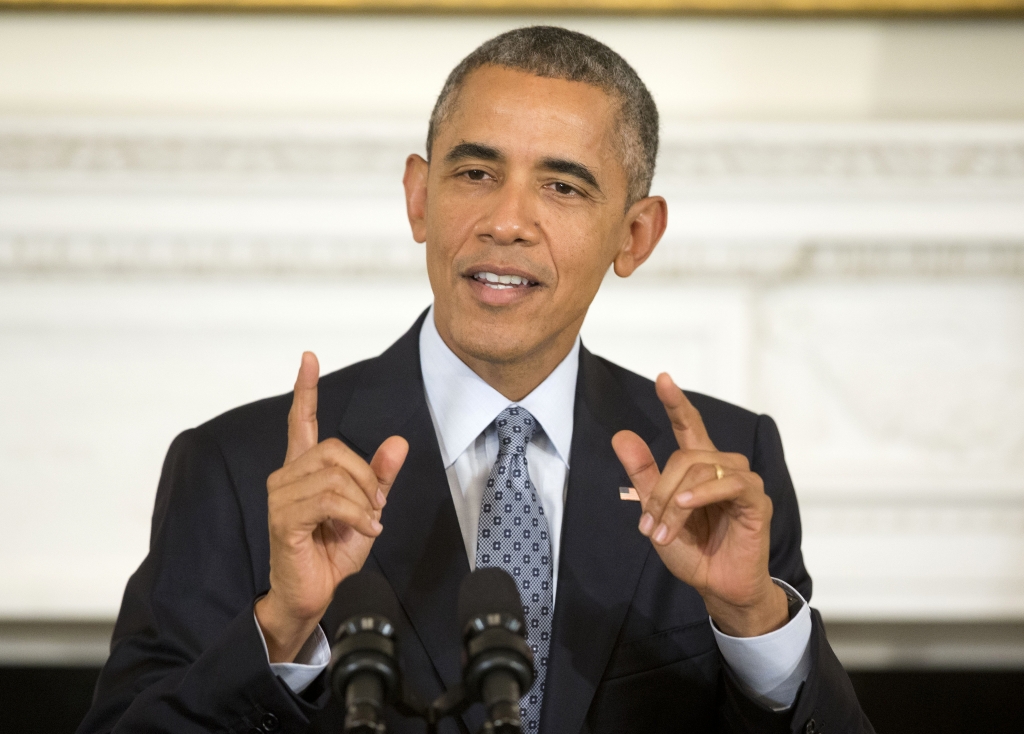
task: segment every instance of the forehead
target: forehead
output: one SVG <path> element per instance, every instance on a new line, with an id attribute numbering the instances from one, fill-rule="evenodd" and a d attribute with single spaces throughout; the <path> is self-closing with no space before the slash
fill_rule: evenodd
<path id="1" fill-rule="evenodd" d="M 443 157 L 447 148 L 464 141 L 493 143 L 507 152 L 539 156 L 572 154 L 578 158 L 586 158 L 595 164 L 617 162 L 617 105 L 605 91 L 591 84 L 537 76 L 531 73 L 489 65 L 475 70 L 468 75 L 457 95 L 453 109 L 438 131 L 439 148 L 433 152 Z"/>

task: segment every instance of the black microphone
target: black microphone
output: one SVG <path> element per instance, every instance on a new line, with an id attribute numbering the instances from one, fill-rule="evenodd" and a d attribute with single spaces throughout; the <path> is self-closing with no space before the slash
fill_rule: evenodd
<path id="1" fill-rule="evenodd" d="M 343 731 L 349 734 L 383 734 L 386 730 L 384 715 L 384 704 L 393 702 L 399 694 L 400 676 L 397 658 L 395 621 L 399 615 L 398 602 L 388 582 L 380 575 L 365 570 L 349 576 L 340 583 L 335 593 L 343 621 L 334 637 L 329 673 L 333 695 L 344 702 L 346 712 Z"/>
<path id="2" fill-rule="evenodd" d="M 480 568 L 466 576 L 461 585 L 458 600 L 458 618 L 463 637 L 463 679 L 468 700 L 482 702 L 486 710 L 487 718 L 483 731 L 498 734 L 520 734 L 520 698 L 531 686 L 534 679 L 533 654 L 525 639 L 526 627 L 521 599 L 515 582 L 507 572 L 498 568 Z"/>

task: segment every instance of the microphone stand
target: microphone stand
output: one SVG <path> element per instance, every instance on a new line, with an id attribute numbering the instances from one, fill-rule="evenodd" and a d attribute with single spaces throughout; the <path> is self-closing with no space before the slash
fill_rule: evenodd
<path id="1" fill-rule="evenodd" d="M 428 734 L 436 734 L 439 722 L 446 717 L 461 715 L 469 706 L 464 684 L 460 682 L 452 688 L 447 690 L 427 706 L 413 691 L 403 691 L 402 698 L 393 705 L 400 714 L 407 716 L 413 716 L 424 719 L 427 725 Z"/>

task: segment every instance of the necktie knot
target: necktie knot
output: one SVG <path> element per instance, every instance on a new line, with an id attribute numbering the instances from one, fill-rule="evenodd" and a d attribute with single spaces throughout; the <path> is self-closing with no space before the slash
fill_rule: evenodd
<path id="1" fill-rule="evenodd" d="M 514 454 L 523 454 L 536 429 L 537 423 L 533 416 L 524 408 L 512 405 L 508 407 L 499 414 L 494 422 L 499 440 L 499 455 Z"/>

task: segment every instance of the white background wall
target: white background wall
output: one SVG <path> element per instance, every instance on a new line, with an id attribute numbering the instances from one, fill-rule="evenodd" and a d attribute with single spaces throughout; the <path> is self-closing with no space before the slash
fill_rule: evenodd
<path id="1" fill-rule="evenodd" d="M 816 580 L 815 602 L 831 620 L 1018 620 L 1024 617 L 1024 187 L 1024 24 L 1015 22 L 561 18 L 556 21 L 594 34 L 624 53 L 650 85 L 664 115 L 664 142 L 655 189 L 669 198 L 671 227 L 658 254 L 632 282 L 608 282 L 583 330 L 589 347 L 647 375 L 667 368 L 684 384 L 774 415 L 780 425 L 803 508 L 807 563 Z M 479 42 L 522 18 L 4 13 L 0 20 L 0 618 L 109 619 L 116 611 L 125 579 L 145 553 L 153 494 L 163 452 L 175 433 L 237 404 L 289 389 L 300 350 L 315 348 L 327 370 L 378 352 L 400 334 L 430 299 L 417 248 L 406 232 L 399 180 L 403 156 L 421 149 L 427 113 L 448 69 Z"/>
<path id="2" fill-rule="evenodd" d="M 477 43 L 505 29 L 533 22 L 559 23 L 597 36 L 621 52 L 646 80 L 666 118 L 748 119 L 999 118 L 1024 116 L 1024 25 L 1021 21 L 806 20 L 583 17 L 284 15 L 57 13 L 4 13 L 0 18 L 0 109 L 13 113 L 158 114 L 242 114 L 326 117 L 357 115 L 405 117 L 422 124 L 447 73 Z"/>

